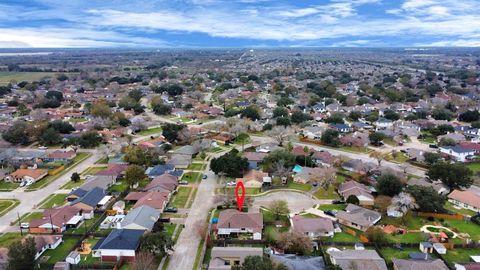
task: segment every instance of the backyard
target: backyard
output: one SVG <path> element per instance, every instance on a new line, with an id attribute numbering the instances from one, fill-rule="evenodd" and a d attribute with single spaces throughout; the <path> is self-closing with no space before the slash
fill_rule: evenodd
<path id="1" fill-rule="evenodd" d="M 74 248 L 80 240 L 80 238 L 72 237 L 68 237 L 64 236 L 63 239 L 63 243 L 60 244 L 56 249 L 52 250 L 47 250 L 43 255 L 43 257 L 48 258 L 45 262 L 49 264 L 53 264 L 60 261 L 63 261 L 66 257 Z"/>
<path id="2" fill-rule="evenodd" d="M 157 127 L 155 128 L 154 128 L 143 130 L 139 132 L 136 133 L 137 135 L 144 136 L 150 135 L 162 132 L 162 128 L 161 127 Z"/>
<path id="3" fill-rule="evenodd" d="M 191 187 L 179 187 L 176 194 L 173 197 L 170 204 L 168 205 L 171 207 L 181 208 L 185 207 L 190 193 L 192 189 Z"/>

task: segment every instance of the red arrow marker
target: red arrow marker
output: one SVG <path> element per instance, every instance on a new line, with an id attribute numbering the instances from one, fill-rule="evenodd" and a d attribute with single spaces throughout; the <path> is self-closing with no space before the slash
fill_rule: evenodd
<path id="1" fill-rule="evenodd" d="M 245 188 L 243 182 L 244 181 L 238 181 L 236 185 L 236 189 L 235 192 L 237 204 L 239 211 L 242 211 L 243 204 L 245 197 Z M 241 188 L 241 195 L 239 195 L 239 191 Z"/>

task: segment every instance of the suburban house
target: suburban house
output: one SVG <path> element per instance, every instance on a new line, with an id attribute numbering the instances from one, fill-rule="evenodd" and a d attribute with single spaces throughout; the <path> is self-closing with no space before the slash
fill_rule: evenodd
<path id="1" fill-rule="evenodd" d="M 447 155 L 452 157 L 456 160 L 461 162 L 465 162 L 467 158 L 467 157 L 476 155 L 475 154 L 475 150 L 461 147 L 459 146 L 443 146 L 439 148 L 440 152 Z"/>
<path id="2" fill-rule="evenodd" d="M 293 181 L 305 184 L 309 182 L 313 179 L 317 179 L 322 173 L 322 168 L 318 167 L 313 168 L 307 167 L 302 167 L 300 171 L 296 173 L 293 177 Z"/>
<path id="3" fill-rule="evenodd" d="M 142 230 L 151 231 L 155 223 L 160 217 L 160 211 L 147 205 L 143 205 L 128 212 L 128 213 L 123 219 L 120 224 L 121 228 L 125 229 Z"/>
<path id="4" fill-rule="evenodd" d="M 168 192 L 172 192 L 177 189 L 178 183 L 178 177 L 175 176 L 167 173 L 163 174 L 155 177 L 144 189 L 146 191 L 151 191 Z"/>
<path id="5" fill-rule="evenodd" d="M 57 150 L 48 154 L 46 158 L 43 160 L 50 162 L 68 162 L 73 160 L 76 156 L 76 152 L 72 149 L 72 150 L 63 151 L 61 150 Z"/>
<path id="6" fill-rule="evenodd" d="M 247 256 L 263 256 L 263 249 L 256 247 L 213 247 L 211 254 L 211 259 L 208 268 L 210 270 L 227 270 L 231 269 L 231 267 L 235 265 L 239 265 L 243 264 L 244 260 Z"/>
<path id="7" fill-rule="evenodd" d="M 236 179 L 237 182 L 242 181 L 244 184 L 245 188 L 258 188 L 262 187 L 263 183 L 265 182 L 264 179 L 270 179 L 269 174 L 258 170 L 249 170 L 243 177 L 243 178 Z"/>
<path id="8" fill-rule="evenodd" d="M 297 232 L 308 236 L 313 239 L 320 237 L 334 237 L 334 228 L 332 220 L 325 218 L 320 217 L 318 218 L 306 218 L 299 215 L 295 215 L 292 219 L 292 226 L 293 230 Z"/>
<path id="9" fill-rule="evenodd" d="M 372 194 L 371 195 L 372 191 L 366 186 L 353 180 L 351 180 L 341 184 L 338 189 L 339 194 L 345 199 L 352 195 L 358 198 L 360 205 L 373 205 L 374 203 L 374 198 Z"/>
<path id="10" fill-rule="evenodd" d="M 374 123 L 376 127 L 376 130 L 383 130 L 389 128 L 393 126 L 393 122 L 390 120 L 384 118 L 380 118 Z"/>
<path id="11" fill-rule="evenodd" d="M 147 205 L 162 212 L 168 202 L 170 198 L 170 192 L 149 191 L 147 192 L 130 192 L 124 200 L 136 202 L 132 208 L 137 208 L 142 206 Z"/>
<path id="12" fill-rule="evenodd" d="M 258 169 L 258 166 L 262 164 L 264 159 L 267 155 L 266 153 L 254 152 L 245 152 L 243 155 L 243 157 L 247 158 L 249 165 L 248 169 Z"/>
<path id="13" fill-rule="evenodd" d="M 468 189 L 463 191 L 459 190 L 455 190 L 448 195 L 448 201 L 458 207 L 471 210 L 476 212 L 480 212 L 480 188 L 479 188 L 475 186 L 472 186 Z"/>
<path id="14" fill-rule="evenodd" d="M 181 169 L 185 169 L 189 167 L 192 162 L 192 156 L 189 155 L 173 154 L 170 158 L 166 163 L 168 165 L 172 165 L 176 168 Z"/>
<path id="15" fill-rule="evenodd" d="M 101 208 L 108 203 L 112 196 L 106 196 L 104 190 L 100 188 L 96 187 L 89 191 L 83 196 L 71 202 L 70 205 L 78 209 L 82 210 L 82 213 L 85 219 L 90 219 L 94 217 L 94 210 Z"/>
<path id="16" fill-rule="evenodd" d="M 236 235 L 244 233 L 248 233 L 253 234 L 253 240 L 262 240 L 263 218 L 262 213 L 250 213 L 240 212 L 234 209 L 228 209 L 221 212 L 220 213 L 217 225 L 217 235 L 225 237 L 229 237 L 232 235 Z"/>
<path id="17" fill-rule="evenodd" d="M 374 250 L 335 250 L 329 252 L 330 258 L 333 265 L 338 265 L 342 269 L 368 269 L 383 270 L 387 270 L 387 266 L 383 258 Z"/>
<path id="18" fill-rule="evenodd" d="M 48 175 L 48 170 L 44 169 L 17 169 L 17 170 L 6 176 L 5 179 L 6 181 L 13 182 L 31 181 L 35 182 L 38 181 L 42 179 Z"/>
<path id="19" fill-rule="evenodd" d="M 37 219 L 32 219 L 29 223 L 29 233 L 61 233 L 70 228 L 77 228 L 81 224 L 84 219 L 81 213 L 80 209 L 68 205 L 63 207 L 48 209 L 44 210 L 41 218 Z"/>
<path id="20" fill-rule="evenodd" d="M 128 164 L 109 164 L 107 168 L 96 173 L 95 172 L 95 176 L 109 176 L 117 180 L 118 180 L 121 178 L 128 166 Z"/>
<path id="21" fill-rule="evenodd" d="M 312 156 L 312 160 L 318 164 L 326 167 L 330 167 L 335 165 L 339 163 L 340 161 L 340 159 L 330 154 L 329 152 L 325 151 L 315 151 Z"/>
<path id="22" fill-rule="evenodd" d="M 175 171 L 175 166 L 171 164 L 160 164 L 162 165 L 157 165 L 153 167 L 148 168 L 145 172 L 145 173 L 148 177 L 152 179 L 158 176 L 165 174 L 173 174 Z"/>
<path id="23" fill-rule="evenodd" d="M 351 127 L 345 124 L 332 124 L 328 127 L 331 129 L 333 129 L 341 133 L 347 133 L 351 131 L 352 129 Z"/>
<path id="24" fill-rule="evenodd" d="M 450 190 L 447 186 L 442 183 L 437 183 L 429 182 L 424 179 L 418 179 L 412 178 L 414 179 L 410 179 L 407 184 L 409 186 L 413 186 L 415 185 L 429 187 L 433 188 L 438 194 L 446 195 L 447 194 L 451 191 Z"/>
<path id="25" fill-rule="evenodd" d="M 119 229 L 114 229 L 108 236 L 98 241 L 92 249 L 92 257 L 100 257 L 102 261 L 111 261 L 113 262 L 122 260 L 129 262 L 135 261 L 136 252 L 138 249 L 140 244 L 140 240 L 145 231 L 143 230 Z"/>
<path id="26" fill-rule="evenodd" d="M 445 270 L 449 269 L 441 259 L 431 260 L 424 260 L 402 259 L 394 259 L 392 260 L 393 264 L 393 269 L 396 270 L 411 270 L 420 269 L 418 270 L 425 269 Z"/>
<path id="27" fill-rule="evenodd" d="M 51 249 L 55 249 L 63 242 L 62 235 L 36 235 L 34 236 L 33 236 L 35 244 L 36 249 L 35 260 L 37 260 L 46 250 Z"/>
<path id="28" fill-rule="evenodd" d="M 116 181 L 115 177 L 111 176 L 98 176 L 96 175 L 90 178 L 89 177 L 88 182 L 87 182 L 81 186 L 74 190 L 69 193 L 67 197 L 67 201 L 71 202 L 83 196 L 90 191 L 95 188 L 100 188 L 104 190 L 106 190 L 116 182 Z"/>
<path id="29" fill-rule="evenodd" d="M 336 216 L 339 222 L 340 223 L 346 226 L 352 227 L 365 232 L 369 228 L 377 223 L 381 218 L 381 214 L 375 211 L 360 207 L 356 205 L 352 204 L 348 204 L 345 211 L 339 211 Z"/>

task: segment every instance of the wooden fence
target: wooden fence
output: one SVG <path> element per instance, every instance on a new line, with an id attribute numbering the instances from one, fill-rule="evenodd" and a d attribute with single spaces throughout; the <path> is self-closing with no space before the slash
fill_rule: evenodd
<path id="1" fill-rule="evenodd" d="M 451 214 L 437 213 L 421 212 L 417 212 L 417 215 L 420 217 L 431 217 L 439 219 L 450 220 L 464 220 L 465 218 L 465 216 L 460 214 Z"/>

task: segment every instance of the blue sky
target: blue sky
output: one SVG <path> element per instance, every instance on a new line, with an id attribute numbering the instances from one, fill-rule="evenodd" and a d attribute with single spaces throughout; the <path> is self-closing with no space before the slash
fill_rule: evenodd
<path id="1" fill-rule="evenodd" d="M 25 47 L 51 48 L 58 47 L 233 47 L 372 47 L 451 46 L 480 47 L 480 0 L 273 0 L 67 0 L 0 0 L 0 48 Z"/>

